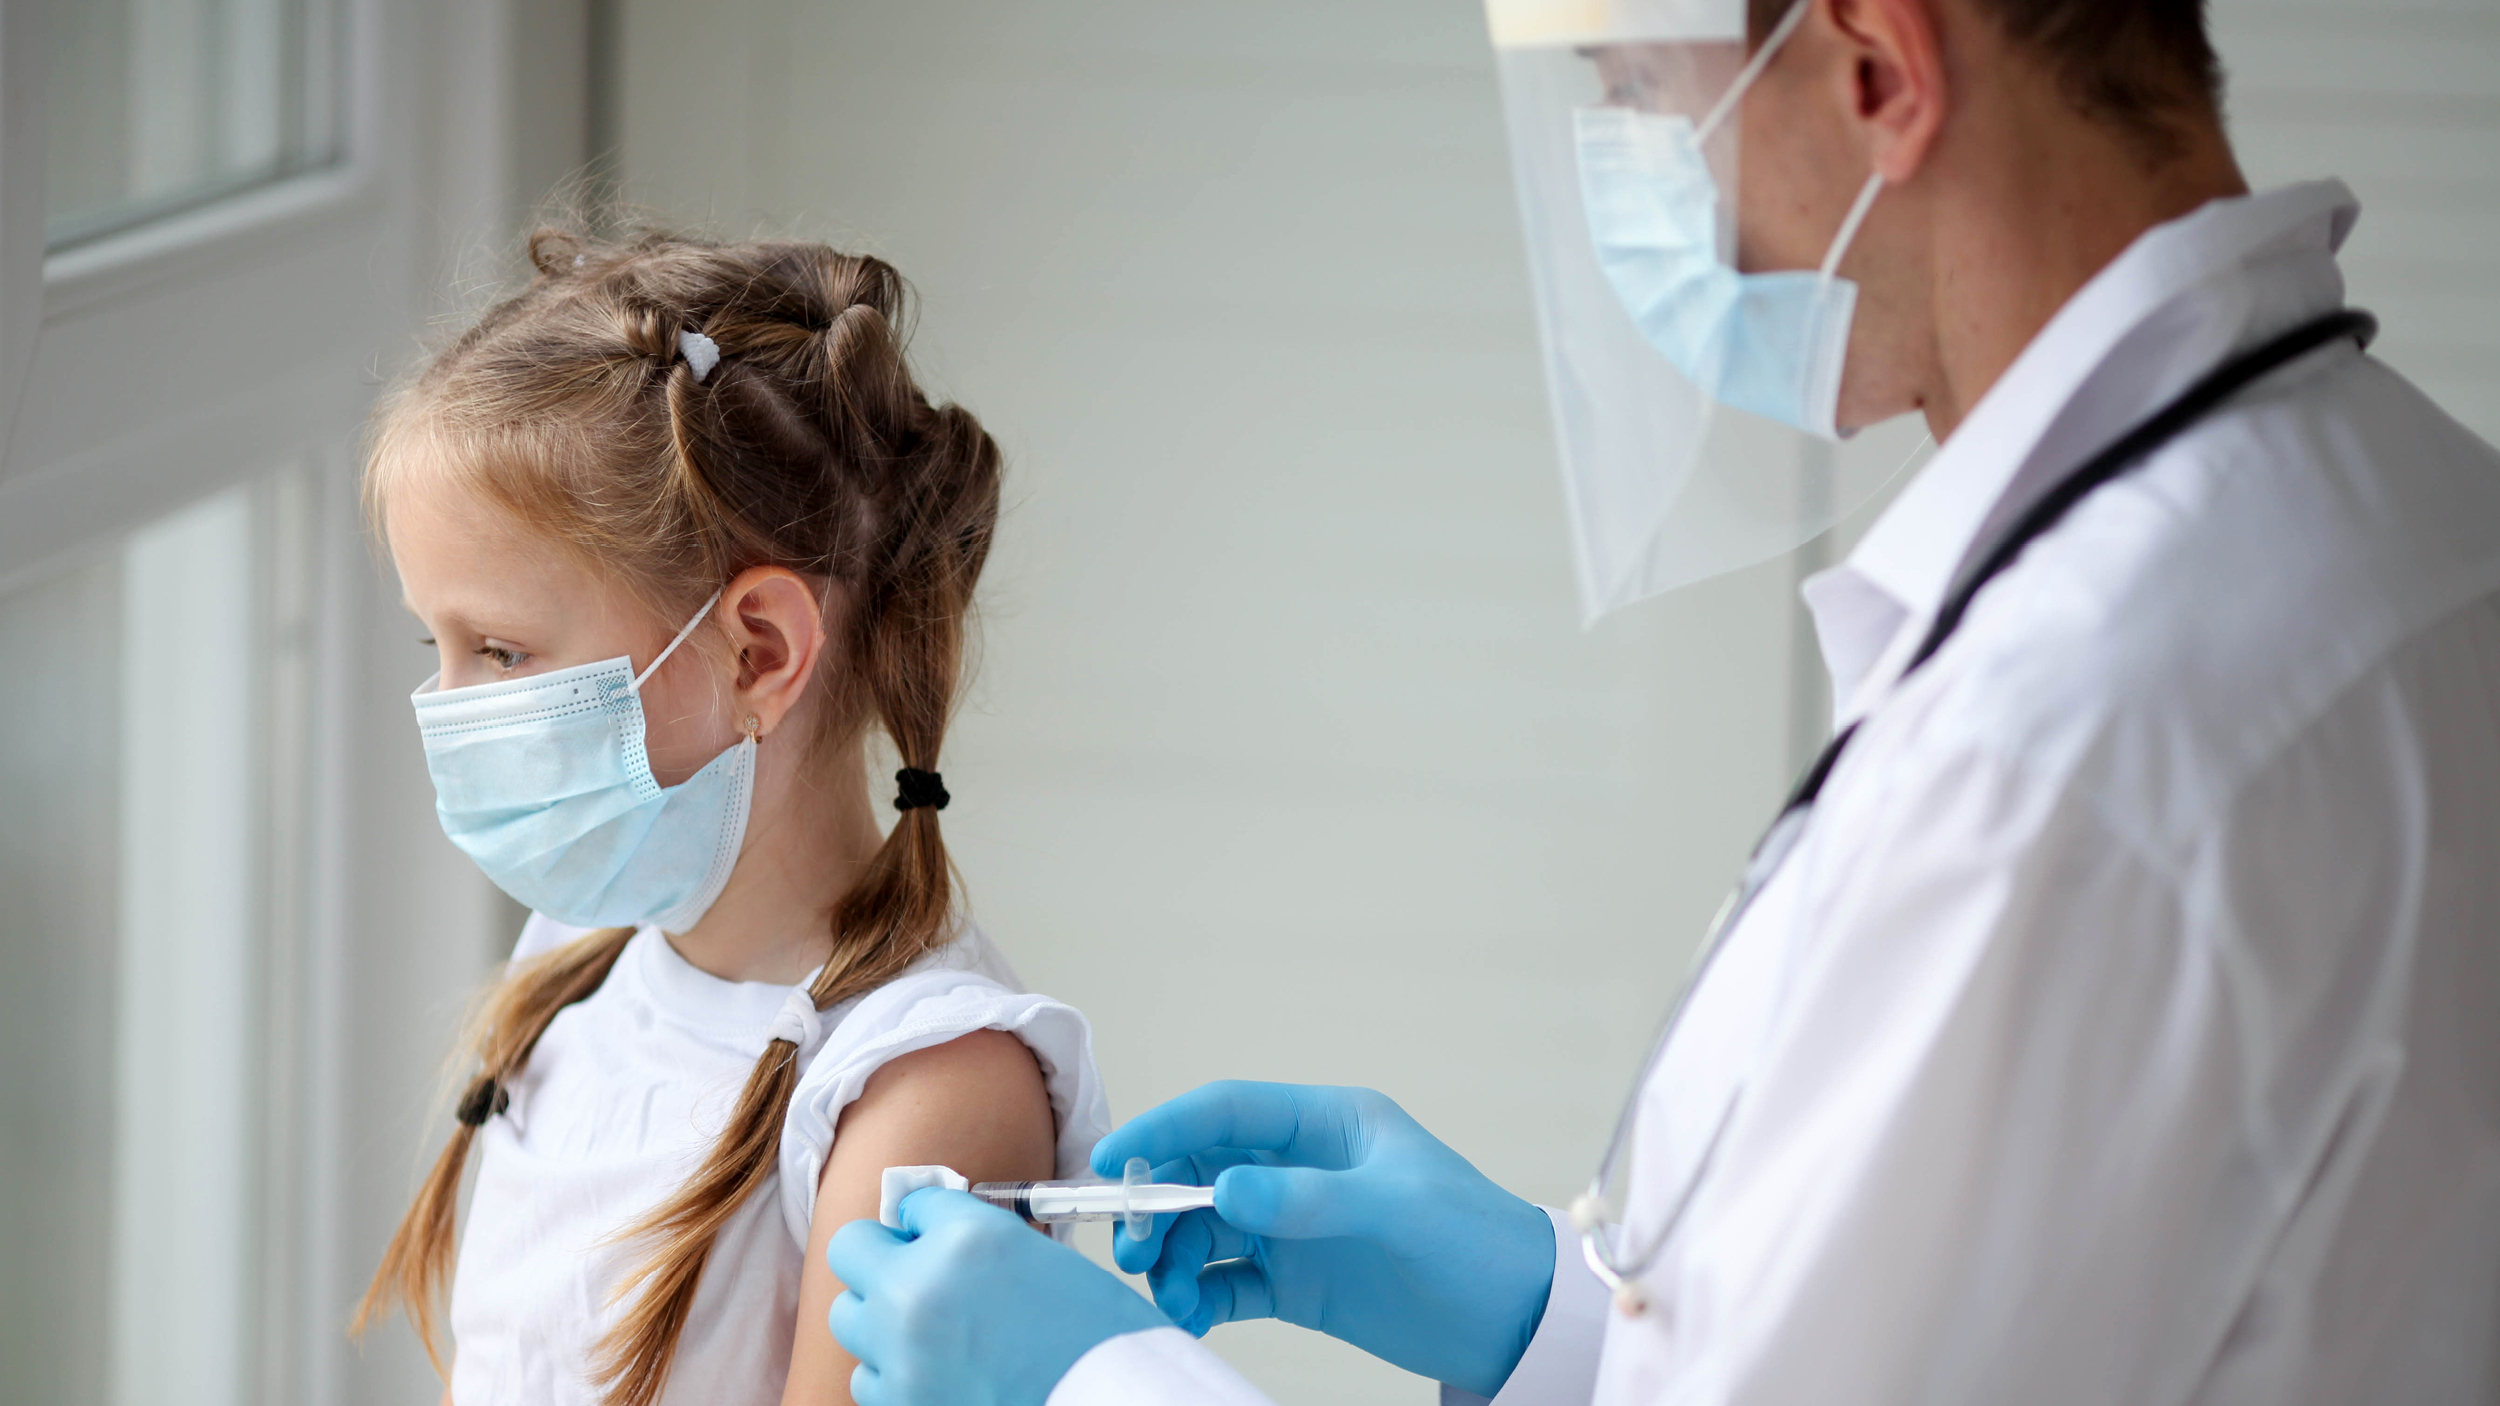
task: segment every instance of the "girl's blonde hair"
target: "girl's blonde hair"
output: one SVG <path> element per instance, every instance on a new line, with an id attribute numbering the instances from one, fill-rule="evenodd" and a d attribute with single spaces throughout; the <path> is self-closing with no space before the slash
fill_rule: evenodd
<path id="1" fill-rule="evenodd" d="M 830 760 L 881 726 L 906 767 L 933 772 L 956 695 L 969 609 L 998 515 L 1000 453 L 968 411 L 923 396 L 904 360 L 907 288 L 888 264 L 809 243 L 718 244 L 654 235 L 611 246 L 544 229 L 528 242 L 535 277 L 443 351 L 384 407 L 366 475 L 367 506 L 378 515 L 409 474 L 447 476 L 627 585 L 659 620 L 680 621 L 741 569 L 776 564 L 824 584 L 831 641 L 816 682 L 823 706 L 810 751 Z M 798 1067 L 794 1045 L 768 1043 L 708 1159 L 671 1197 L 620 1235 L 649 1249 L 616 1292 L 631 1303 L 600 1346 L 595 1369 L 611 1406 L 646 1406 L 658 1396 L 717 1232 L 771 1175 Z M 469 1038 L 480 1063 L 459 1123 L 400 1226 L 356 1315 L 355 1331 L 403 1305 L 440 1372 L 436 1314 L 454 1256 L 454 1209 L 470 1142 L 557 1013 L 599 988 L 632 932 L 612 928 L 516 967 L 491 992 Z M 819 1010 L 889 981 L 953 934 L 955 890 L 934 807 L 905 809 L 866 873 L 832 913 L 833 955 L 809 988 Z M 719 362 L 700 380 L 680 352 L 680 333 L 700 333 L 718 346 Z"/>

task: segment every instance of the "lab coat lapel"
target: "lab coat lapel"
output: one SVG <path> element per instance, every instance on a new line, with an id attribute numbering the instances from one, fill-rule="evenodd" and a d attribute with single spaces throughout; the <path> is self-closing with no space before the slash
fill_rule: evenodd
<path id="1" fill-rule="evenodd" d="M 1809 582 L 1808 595 L 1838 687 L 1838 722 L 1862 717 L 1894 685 L 1963 564 L 2041 492 L 2233 352 L 2342 302 L 2342 281 L 2333 256 L 2357 218 L 2358 206 L 2341 181 L 2328 180 L 2215 202 L 2145 233 L 2064 305 L 1990 388 L 1935 457 L 1889 507 L 1843 565 Z M 1860 583 L 1894 602 L 1892 612 L 1868 608 Z M 1846 603 L 1828 626 L 1820 597 Z M 1890 624 L 1881 642 L 1859 636 Z M 1852 632 L 1843 616 L 1865 622 Z"/>

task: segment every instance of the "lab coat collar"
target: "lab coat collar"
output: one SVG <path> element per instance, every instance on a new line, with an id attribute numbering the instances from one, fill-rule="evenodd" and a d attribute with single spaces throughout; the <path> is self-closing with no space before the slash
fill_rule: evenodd
<path id="1" fill-rule="evenodd" d="M 1842 563 L 1806 581 L 1804 591 L 1833 686 L 1837 722 L 1861 716 L 1897 677 L 1966 558 L 2060 476 L 2176 395 L 2231 353 L 2342 303 L 2343 285 L 2333 257 L 2357 220 L 2359 204 L 2340 180 L 2325 180 L 2215 201 L 2142 234 L 2055 313 Z"/>

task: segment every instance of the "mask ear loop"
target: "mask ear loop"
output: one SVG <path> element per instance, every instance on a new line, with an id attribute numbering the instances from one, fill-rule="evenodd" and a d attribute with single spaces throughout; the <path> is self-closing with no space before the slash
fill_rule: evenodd
<path id="1" fill-rule="evenodd" d="M 630 689 L 637 694 L 642 685 L 683 642 L 708 615 L 723 593 L 725 587 L 715 590 L 703 605 L 646 669 L 632 679 Z"/>
<path id="2" fill-rule="evenodd" d="M 1835 278 L 1837 269 L 1885 183 L 1881 172 L 1873 172 L 1869 177 L 1850 208 L 1819 270 L 1820 281 L 1826 285 Z"/>
<path id="3" fill-rule="evenodd" d="M 1796 0 L 1695 130 L 1694 147 L 1702 146 L 1735 109 L 1745 93 L 1806 17 L 1814 0 Z M 1828 285 L 1885 182 L 1880 172 L 1872 173 L 1854 201 L 1827 253 L 1819 272 L 1820 281 Z"/>
<path id="4" fill-rule="evenodd" d="M 1735 108 L 1738 102 L 1781 47 L 1800 25 L 1811 7 L 1812 0 L 1796 0 L 1728 88 L 1695 129 L 1694 145 L 1698 148 L 1704 144 Z"/>

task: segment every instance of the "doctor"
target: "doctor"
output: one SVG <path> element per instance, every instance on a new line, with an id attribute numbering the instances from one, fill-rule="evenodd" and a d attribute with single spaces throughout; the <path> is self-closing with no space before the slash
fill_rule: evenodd
<path id="1" fill-rule="evenodd" d="M 1491 0 L 1589 606 L 1594 612 L 1783 546 L 1848 504 L 1856 489 L 1777 442 L 1774 425 L 1822 436 L 1916 410 L 1942 447 L 1845 562 L 1807 585 L 1842 731 L 1766 838 L 1587 1195 L 1549 1212 L 1502 1191 L 1374 1092 L 1219 1083 L 1145 1113 L 1100 1144 L 1098 1169 L 1146 1155 L 1166 1178 L 1213 1179 L 1217 1205 L 1117 1248 L 1155 1303 L 1003 1213 L 937 1190 L 908 1200 L 901 1234 L 860 1222 L 835 1237 L 833 1333 L 856 1355 L 862 1406 L 1244 1406 L 1262 1399 L 1191 1335 L 1267 1314 L 1321 1330 L 1446 1384 L 1445 1399 L 1530 1403 L 2491 1403 L 2500 1388 L 2500 458 L 2364 350 L 2370 319 L 2343 309 L 2336 255 L 2359 210 L 2334 181 L 2249 194 L 2225 138 L 2199 0 Z"/>

